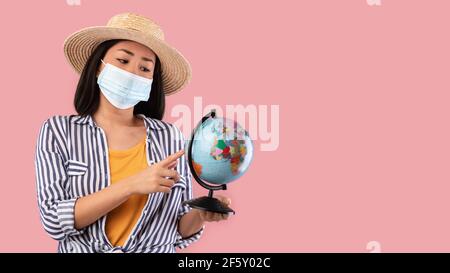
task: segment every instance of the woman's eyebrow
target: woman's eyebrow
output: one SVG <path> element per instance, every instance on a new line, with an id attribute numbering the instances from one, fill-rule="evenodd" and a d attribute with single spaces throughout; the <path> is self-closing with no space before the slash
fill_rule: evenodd
<path id="1" fill-rule="evenodd" d="M 153 63 L 155 62 L 151 59 L 144 57 L 140 58 L 145 61 L 151 62 Z"/>
<path id="2" fill-rule="evenodd" d="M 134 56 L 134 53 L 126 49 L 118 49 L 118 51 L 123 51 L 129 55 L 132 56 Z M 154 63 L 154 61 L 153 60 L 146 57 L 142 57 L 141 59 L 145 61 L 148 61 Z"/>

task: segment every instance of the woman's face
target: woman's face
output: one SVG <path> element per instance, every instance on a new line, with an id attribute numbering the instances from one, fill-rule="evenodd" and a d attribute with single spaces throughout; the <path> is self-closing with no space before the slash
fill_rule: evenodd
<path id="1" fill-rule="evenodd" d="M 127 71 L 146 78 L 152 79 L 154 71 L 156 60 L 156 54 L 149 48 L 139 43 L 132 41 L 121 41 L 116 44 L 109 49 L 104 56 L 103 61 Z M 104 63 L 101 63 L 97 75 L 97 77 L 104 67 Z"/>

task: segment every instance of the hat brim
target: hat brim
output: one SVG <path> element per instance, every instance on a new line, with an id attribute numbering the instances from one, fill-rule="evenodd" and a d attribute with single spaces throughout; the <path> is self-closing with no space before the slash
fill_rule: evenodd
<path id="1" fill-rule="evenodd" d="M 188 84 L 191 78 L 191 68 L 189 63 L 181 53 L 163 41 L 153 36 L 145 34 L 136 30 L 102 26 L 88 27 L 74 33 L 67 38 L 64 43 L 64 52 L 68 61 L 77 72 L 81 73 L 88 59 L 97 46 L 103 42 L 109 40 L 118 39 L 122 39 L 134 41 L 149 47 L 158 57 L 161 63 L 163 88 L 165 94 L 170 95 L 179 91 Z"/>

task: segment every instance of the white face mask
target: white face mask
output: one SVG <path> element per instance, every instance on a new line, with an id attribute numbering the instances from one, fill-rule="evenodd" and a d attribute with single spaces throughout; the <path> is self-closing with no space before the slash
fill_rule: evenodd
<path id="1" fill-rule="evenodd" d="M 133 107 L 140 101 L 148 101 L 150 95 L 153 79 L 148 79 L 126 71 L 108 63 L 107 65 L 102 59 L 101 61 L 105 66 L 98 77 L 97 82 L 103 94 L 111 104 L 120 109 L 127 109 Z"/>

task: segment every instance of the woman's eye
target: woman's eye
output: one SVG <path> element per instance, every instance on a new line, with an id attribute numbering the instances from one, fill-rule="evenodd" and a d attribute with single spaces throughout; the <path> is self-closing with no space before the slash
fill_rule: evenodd
<path id="1" fill-rule="evenodd" d="M 150 70 L 145 67 L 141 67 L 141 71 L 145 72 L 149 72 Z"/>
<path id="2" fill-rule="evenodd" d="M 123 64 L 127 64 L 128 62 L 128 60 L 122 59 L 117 58 L 118 61 Z"/>

